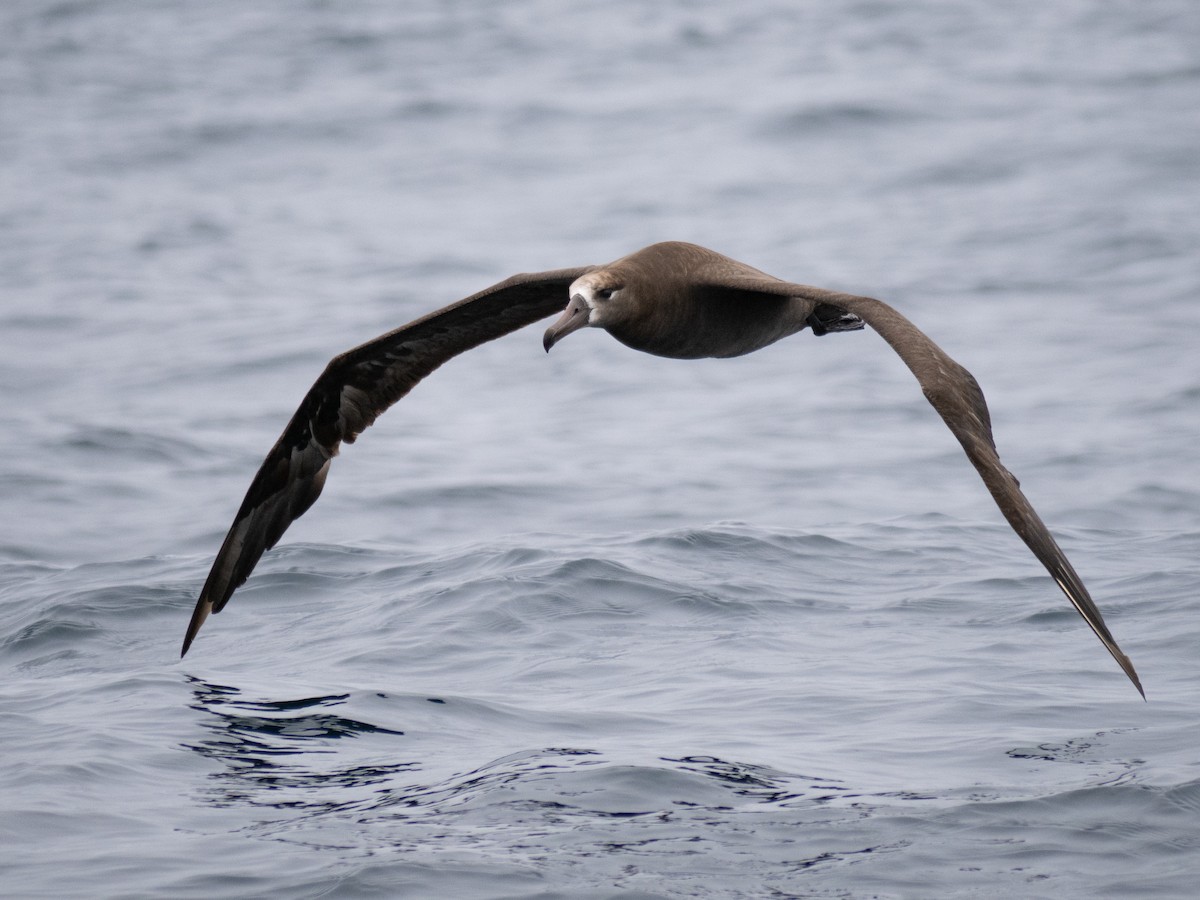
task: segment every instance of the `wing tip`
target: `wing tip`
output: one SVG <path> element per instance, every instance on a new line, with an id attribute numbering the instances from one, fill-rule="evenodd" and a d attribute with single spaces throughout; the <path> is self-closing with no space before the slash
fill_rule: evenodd
<path id="1" fill-rule="evenodd" d="M 1064 567 L 1064 572 L 1053 573 L 1054 580 L 1086 623 L 1108 651 L 1137 690 L 1144 701 L 1149 702 L 1136 670 L 1128 656 L 1122 651 L 1104 622 L 1103 617 L 1080 580 L 1059 548 L 1053 544 Z"/>
<path id="2" fill-rule="evenodd" d="M 197 603 L 185 634 L 180 655 L 181 660 L 186 655 L 204 622 L 213 610 L 213 605 L 203 594 Z"/>
<path id="3" fill-rule="evenodd" d="M 1132 663 L 1126 655 L 1118 649 L 1111 648 L 1114 657 L 1124 672 L 1138 691 L 1144 701 L 1149 702 L 1139 677 Z"/>

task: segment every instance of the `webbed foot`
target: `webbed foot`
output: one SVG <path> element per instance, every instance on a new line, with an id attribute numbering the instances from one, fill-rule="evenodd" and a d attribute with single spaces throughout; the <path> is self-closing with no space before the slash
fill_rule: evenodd
<path id="1" fill-rule="evenodd" d="M 837 307 L 826 304 L 818 304 L 806 321 L 816 336 L 821 336 L 827 333 L 860 330 L 864 328 L 864 323 L 862 319 Z"/>

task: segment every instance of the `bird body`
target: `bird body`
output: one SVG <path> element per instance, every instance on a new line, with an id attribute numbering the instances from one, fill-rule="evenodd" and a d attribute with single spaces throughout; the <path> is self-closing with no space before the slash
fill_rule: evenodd
<path id="1" fill-rule="evenodd" d="M 685 359 L 742 356 L 810 327 L 817 335 L 869 327 L 879 333 L 914 374 L 924 394 L 954 434 L 1008 522 L 1042 564 L 1144 697 L 1135 669 L 1112 636 L 1085 586 L 997 454 L 986 401 L 976 379 L 903 315 L 879 300 L 784 281 L 694 243 L 668 242 L 651 245 L 604 266 L 588 266 L 517 275 L 335 357 L 307 394 L 255 476 L 201 591 L 182 647 L 185 654 L 209 613 L 220 611 L 263 554 L 319 496 L 330 464 L 342 442 L 351 443 L 378 416 L 446 360 L 486 342 L 566 308 L 543 335 L 547 351 L 566 336 L 585 327 L 601 328 L 632 349 L 662 357 Z"/>

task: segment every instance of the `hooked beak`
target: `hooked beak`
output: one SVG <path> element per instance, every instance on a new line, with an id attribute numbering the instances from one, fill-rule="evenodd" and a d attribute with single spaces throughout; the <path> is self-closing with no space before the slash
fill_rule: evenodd
<path id="1" fill-rule="evenodd" d="M 546 330 L 543 340 L 544 349 L 549 352 L 552 346 L 568 334 L 585 327 L 589 324 L 590 310 L 582 294 L 576 293 L 572 297 L 564 312 L 557 321 Z"/>

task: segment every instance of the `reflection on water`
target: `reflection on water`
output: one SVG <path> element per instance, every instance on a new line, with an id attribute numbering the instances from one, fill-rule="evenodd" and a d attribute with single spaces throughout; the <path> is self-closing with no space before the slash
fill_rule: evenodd
<path id="1" fill-rule="evenodd" d="M 186 747 L 208 758 L 220 761 L 226 768 L 212 776 L 218 787 L 209 787 L 210 801 L 217 805 L 245 804 L 280 808 L 332 810 L 349 808 L 359 801 L 351 791 L 381 784 L 396 773 L 417 768 L 417 763 L 339 765 L 322 771 L 318 764 L 325 755 L 344 763 L 348 755 L 335 753 L 329 742 L 368 735 L 404 735 L 395 731 L 329 712 L 348 700 L 348 694 L 288 700 L 243 700 L 240 688 L 209 683 L 186 675 L 193 688 L 192 708 L 207 714 L 201 723 L 213 736 Z"/>
<path id="2" fill-rule="evenodd" d="M 534 810 L 551 815 L 610 818 L 675 817 L 686 811 L 729 816 L 748 809 L 815 809 L 841 800 L 864 813 L 868 797 L 883 801 L 933 799 L 913 793 L 852 791 L 837 779 L 790 773 L 766 766 L 703 755 L 658 758 L 651 764 L 621 764 L 594 748 L 556 747 L 511 752 L 466 771 L 444 773 L 434 760 L 389 761 L 397 756 L 406 733 L 334 712 L 350 700 L 349 694 L 278 700 L 246 697 L 240 688 L 206 682 L 187 675 L 194 697 L 191 708 L 204 714 L 201 724 L 212 736 L 184 747 L 224 765 L 206 791 L 209 802 L 219 806 L 238 804 L 321 813 L 367 815 L 375 819 L 476 815 L 496 806 L 522 811 L 523 820 Z M 356 752 L 340 742 L 383 737 L 363 752 Z M 421 771 L 431 775 L 427 781 L 412 780 Z"/>

